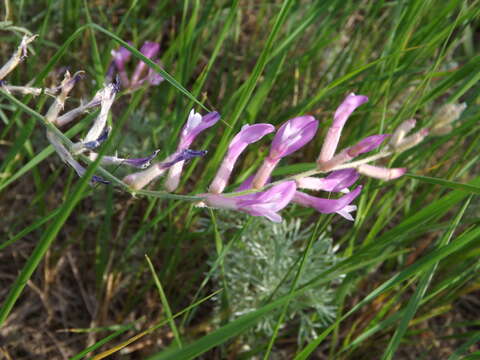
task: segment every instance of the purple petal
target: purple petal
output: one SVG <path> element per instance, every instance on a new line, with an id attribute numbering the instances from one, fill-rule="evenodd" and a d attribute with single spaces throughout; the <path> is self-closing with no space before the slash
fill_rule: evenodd
<path id="1" fill-rule="evenodd" d="M 354 169 L 344 169 L 342 170 L 334 171 L 328 175 L 325 179 L 325 188 L 322 190 L 333 192 L 338 192 L 350 186 L 356 182 L 359 177 L 358 172 Z"/>
<path id="2" fill-rule="evenodd" d="M 139 158 L 127 159 L 124 162 L 131 166 L 142 169 L 144 169 L 150 166 L 151 164 L 151 160 L 155 158 L 159 152 L 159 150 L 155 150 L 152 154 L 148 156 L 143 158 Z"/>
<path id="3" fill-rule="evenodd" d="M 355 169 L 343 169 L 341 170 L 334 171 L 324 178 L 309 177 L 305 177 L 297 180 L 298 187 L 300 188 L 313 190 L 318 191 L 339 192 L 347 188 L 357 181 L 359 175 Z"/>
<path id="4" fill-rule="evenodd" d="M 150 59 L 156 56 L 158 53 L 160 49 L 160 44 L 155 42 L 147 41 L 145 41 L 140 50 L 141 53 L 146 57 Z"/>
<path id="5" fill-rule="evenodd" d="M 158 53 L 160 48 L 160 44 L 153 42 L 148 41 L 143 44 L 140 50 L 144 56 L 150 59 L 154 58 Z M 141 79 L 144 73 L 148 67 L 146 63 L 141 60 L 137 65 L 132 76 L 131 81 L 131 87 L 135 87 L 141 84 Z"/>
<path id="6" fill-rule="evenodd" d="M 91 179 L 91 184 L 99 183 L 106 184 L 110 184 L 110 181 L 108 181 L 99 176 L 93 175 Z"/>
<path id="7" fill-rule="evenodd" d="M 367 102 L 368 102 L 368 97 L 363 95 L 355 95 L 354 93 L 350 93 L 344 100 L 341 104 L 336 111 L 334 115 L 333 127 L 343 127 L 348 118 L 353 112 L 356 108 Z"/>
<path id="8" fill-rule="evenodd" d="M 189 115 L 187 122 L 183 128 L 181 134 L 180 144 L 178 150 L 188 149 L 198 134 L 210 127 L 220 120 L 220 114 L 217 112 L 211 112 L 202 117 L 199 113 L 197 113 L 192 109 Z"/>
<path id="9" fill-rule="evenodd" d="M 326 136 L 319 156 L 317 162 L 320 164 L 327 162 L 333 157 L 337 148 L 344 125 L 351 113 L 359 106 L 368 101 L 368 97 L 361 95 L 356 95 L 351 92 L 345 99 L 335 112 L 333 123 L 329 129 Z"/>
<path id="10" fill-rule="evenodd" d="M 307 115 L 294 118 L 284 123 L 277 132 L 273 140 L 269 157 L 273 159 L 279 159 L 291 154 L 301 148 L 313 138 L 318 128 L 318 121 L 312 116 Z"/>
<path id="11" fill-rule="evenodd" d="M 267 218 L 272 221 L 279 222 L 283 219 L 281 217 L 277 212 L 287 206 L 295 194 L 296 189 L 296 185 L 294 181 L 289 181 L 278 184 L 263 192 L 245 195 L 241 195 L 234 197 L 229 197 L 213 194 L 206 194 L 204 199 L 208 206 L 219 208 L 232 209 L 248 213 L 253 216 L 262 216 Z"/>
<path id="12" fill-rule="evenodd" d="M 262 209 L 268 209 L 274 211 L 279 211 L 288 205 L 295 193 L 296 185 L 294 181 L 287 181 L 274 186 L 265 191 L 246 195 L 238 196 L 238 207 L 247 209 L 253 206 L 258 210 L 260 205 Z"/>
<path id="13" fill-rule="evenodd" d="M 95 140 L 93 141 L 86 142 L 82 144 L 84 148 L 86 148 L 90 150 L 96 149 L 98 147 L 107 139 L 109 134 L 111 130 L 111 127 L 108 126 L 104 128 L 104 129 L 100 136 Z"/>
<path id="14" fill-rule="evenodd" d="M 228 151 L 228 157 L 236 159 L 241 153 L 248 145 L 257 141 L 275 130 L 274 126 L 270 124 L 255 124 L 253 125 L 247 125 L 243 126 L 240 132 L 234 137 L 229 146 Z"/>
<path id="15" fill-rule="evenodd" d="M 277 212 L 281 210 L 289 204 L 295 194 L 296 189 L 296 185 L 294 181 L 288 181 L 275 186 L 267 190 L 267 191 L 255 194 L 254 199 L 245 201 L 240 201 L 238 205 L 240 210 L 244 211 L 253 216 L 263 216 L 274 222 L 281 222 L 282 218 Z"/>
<path id="16" fill-rule="evenodd" d="M 322 213 L 334 213 L 340 211 L 351 203 L 361 192 L 362 186 L 358 186 L 351 192 L 345 195 L 338 199 L 327 199 L 315 197 L 302 192 L 297 191 L 294 197 L 294 201 L 304 206 L 311 207 Z"/>
<path id="17" fill-rule="evenodd" d="M 147 77 L 147 81 L 152 85 L 159 85 L 163 80 L 164 82 L 164 78 L 154 70 L 151 68 L 149 68 Z M 159 64 L 159 60 L 155 63 Z"/>
<path id="18" fill-rule="evenodd" d="M 254 125 L 247 125 L 243 126 L 240 132 L 234 137 L 229 146 L 227 155 L 225 156 L 219 169 L 214 179 L 209 187 L 209 191 L 213 193 L 220 193 L 223 191 L 227 184 L 236 162 L 238 158 L 248 145 L 259 140 L 265 135 L 274 131 L 275 130 L 273 126 L 269 124 L 256 124 Z"/>
<path id="19" fill-rule="evenodd" d="M 179 162 L 184 161 L 188 161 L 196 157 L 202 157 L 207 154 L 207 150 L 199 150 L 199 151 L 188 149 L 184 149 L 177 155 L 173 158 L 173 160 L 162 163 L 161 162 L 161 167 L 164 168 L 168 168 Z"/>
<path id="20" fill-rule="evenodd" d="M 347 150 L 348 153 L 352 158 L 364 153 L 368 152 L 380 146 L 385 139 L 391 135 L 388 134 L 382 134 L 370 136 L 362 140 Z"/>
<path id="21" fill-rule="evenodd" d="M 120 71 L 124 70 L 125 68 L 126 63 L 130 60 L 131 56 L 131 54 L 129 50 L 128 51 L 125 47 L 121 47 L 117 50 L 112 50 L 111 55 L 112 53 L 114 63 L 117 69 Z"/>

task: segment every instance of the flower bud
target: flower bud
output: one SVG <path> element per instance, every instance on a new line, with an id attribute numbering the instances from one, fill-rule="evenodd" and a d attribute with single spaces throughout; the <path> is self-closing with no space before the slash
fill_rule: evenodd
<path id="1" fill-rule="evenodd" d="M 374 178 L 386 181 L 392 180 L 400 177 L 404 175 L 406 171 L 406 168 L 388 168 L 375 166 L 367 164 L 363 164 L 357 167 L 357 171 L 361 174 Z"/>

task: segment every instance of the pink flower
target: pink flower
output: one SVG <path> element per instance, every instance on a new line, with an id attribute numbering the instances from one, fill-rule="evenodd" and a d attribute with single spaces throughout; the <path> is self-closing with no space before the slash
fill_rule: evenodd
<path id="1" fill-rule="evenodd" d="M 143 83 L 142 78 L 145 72 L 148 67 L 143 61 L 139 61 L 133 73 L 130 86 L 135 87 Z M 160 49 L 160 44 L 154 42 L 146 41 L 142 46 L 140 50 L 142 54 L 146 57 L 150 59 L 154 59 L 158 53 Z"/>
<path id="2" fill-rule="evenodd" d="M 139 61 L 136 66 L 130 79 L 125 65 L 131 60 L 131 52 L 122 46 L 117 50 L 112 50 L 111 55 L 112 53 L 113 60 L 108 70 L 107 75 L 110 81 L 114 78 L 115 73 L 118 72 L 122 86 L 126 88 L 133 89 L 137 88 L 147 81 L 152 85 L 157 85 L 164 80 L 163 77 L 150 68 L 143 61 Z M 155 42 L 146 41 L 141 47 L 140 52 L 145 56 L 160 65 L 160 61 L 156 58 L 160 49 L 160 44 Z"/>
<path id="3" fill-rule="evenodd" d="M 265 160 L 261 167 L 258 171 L 253 182 L 253 187 L 258 189 L 264 186 L 267 180 L 275 167 L 282 158 L 291 154 L 302 147 L 314 137 L 318 127 L 318 121 L 312 116 L 306 115 L 291 119 L 284 123 L 280 128 L 273 139 L 269 155 Z"/>
<path id="4" fill-rule="evenodd" d="M 205 194 L 204 200 L 206 205 L 212 207 L 217 208 L 230 209 L 245 212 L 253 216 L 262 216 L 274 222 L 281 222 L 282 219 L 278 212 L 287 206 L 295 194 L 296 186 L 294 181 L 287 181 L 274 186 L 265 191 L 252 194 L 231 197 L 215 194 Z"/>
<path id="5" fill-rule="evenodd" d="M 277 132 L 272 142 L 269 158 L 273 160 L 278 160 L 293 153 L 305 145 L 314 137 L 318 127 L 318 121 L 313 116 L 307 115 L 294 118 L 284 123 Z"/>
<path id="6" fill-rule="evenodd" d="M 349 213 L 357 208 L 349 204 L 361 193 L 362 186 L 357 186 L 354 190 L 338 199 L 328 199 L 315 197 L 302 192 L 297 191 L 294 196 L 293 200 L 294 202 L 306 207 L 311 207 L 315 209 L 321 213 L 329 214 L 330 213 L 337 213 L 346 218 L 353 221 L 353 217 Z"/>
<path id="7" fill-rule="evenodd" d="M 331 172 L 326 178 L 307 177 L 297 180 L 297 184 L 298 188 L 314 190 L 319 191 L 337 192 L 344 191 L 350 186 L 356 182 L 359 177 L 358 172 L 354 169 L 344 169 Z"/>
<path id="8" fill-rule="evenodd" d="M 368 97 L 361 95 L 356 95 L 351 92 L 345 99 L 335 112 L 332 126 L 329 129 L 323 145 L 321 152 L 317 161 L 320 164 L 325 162 L 331 159 L 335 153 L 336 149 L 338 145 L 342 130 L 348 118 L 356 108 L 368 101 Z"/>
<path id="9" fill-rule="evenodd" d="M 356 144 L 343 150 L 339 153 L 329 160 L 325 162 L 319 163 L 319 167 L 321 170 L 328 171 L 336 166 L 343 164 L 350 161 L 356 157 L 362 154 L 373 150 L 380 146 L 385 139 L 391 135 L 388 134 L 381 134 L 367 137 Z"/>
<path id="10" fill-rule="evenodd" d="M 189 114 L 188 119 L 185 125 L 182 130 L 180 137 L 180 142 L 177 150 L 181 150 L 189 148 L 196 136 L 208 128 L 216 124 L 220 119 L 220 114 L 217 112 L 211 112 L 203 116 L 199 113 L 196 113 L 193 108 Z"/>
<path id="11" fill-rule="evenodd" d="M 203 116 L 192 109 L 189 115 L 187 122 L 183 128 L 180 137 L 180 141 L 176 152 L 180 152 L 183 150 L 188 149 L 198 135 L 203 131 L 217 123 L 220 119 L 220 114 L 217 112 L 211 112 Z M 179 161 L 171 167 L 164 186 L 169 191 L 173 191 L 178 187 L 183 169 L 184 161 Z"/>
<path id="12" fill-rule="evenodd" d="M 210 193 L 221 193 L 227 184 L 231 173 L 238 158 L 248 145 L 257 141 L 276 129 L 270 124 L 255 124 L 253 125 L 244 125 L 241 130 L 233 139 L 230 144 L 226 155 L 209 189 Z"/>

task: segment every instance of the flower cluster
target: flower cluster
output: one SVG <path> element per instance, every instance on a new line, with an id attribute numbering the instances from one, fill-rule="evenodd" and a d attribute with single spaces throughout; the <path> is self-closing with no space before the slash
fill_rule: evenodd
<path id="1" fill-rule="evenodd" d="M 390 135 L 384 134 L 370 136 L 337 153 L 337 148 L 344 125 L 355 109 L 369 100 L 366 96 L 353 94 L 348 95 L 335 113 L 332 125 L 329 129 L 317 161 L 317 169 L 268 184 L 272 172 L 282 158 L 295 152 L 313 139 L 318 127 L 318 121 L 310 115 L 297 117 L 287 121 L 279 128 L 272 142 L 269 154 L 253 178 L 248 180 L 239 190 L 244 192 L 250 188 L 255 192 L 245 194 L 235 193 L 220 195 L 226 185 L 238 155 L 250 143 L 250 139 L 257 140 L 274 129 L 268 124 L 259 124 L 243 128 L 232 141 L 218 173 L 209 189 L 209 193 L 204 195 L 203 205 L 219 208 L 232 209 L 248 213 L 254 216 L 263 216 L 273 221 L 282 221 L 278 212 L 291 203 L 313 208 L 323 214 L 336 213 L 349 220 L 354 220 L 351 214 L 357 207 L 351 204 L 361 191 L 361 186 L 349 189 L 357 180 L 360 174 L 384 180 L 392 180 L 405 174 L 405 168 L 392 169 L 368 164 L 373 161 L 407 149 L 419 143 L 429 133 L 425 129 L 406 137 L 415 124 L 414 120 L 408 120 L 396 130 L 386 148 L 374 156 L 357 161 L 352 161 L 357 157 L 378 148 Z M 345 194 L 338 198 L 322 198 L 305 193 L 299 189 L 343 193 Z M 313 176 L 322 173 L 330 173 L 322 178 Z M 251 131 L 256 125 L 259 130 Z"/>
<path id="2" fill-rule="evenodd" d="M 138 62 L 131 76 L 128 75 L 127 69 L 127 65 L 131 57 L 130 51 L 124 47 L 121 47 L 117 50 L 112 50 L 111 54 L 113 59 L 107 72 L 107 82 L 113 80 L 117 74 L 124 89 L 134 90 L 141 86 L 147 82 L 152 85 L 158 85 L 164 80 L 163 77 L 151 69 L 142 61 Z M 160 44 L 155 42 L 146 41 L 140 49 L 140 52 L 146 57 L 150 59 L 159 65 L 161 65 L 161 63 L 157 56 L 160 50 Z"/>
<path id="3" fill-rule="evenodd" d="M 249 178 L 234 192 L 223 193 L 229 182 L 236 163 L 249 144 L 259 141 L 264 137 L 275 132 L 275 126 L 265 123 L 244 125 L 231 141 L 218 171 L 207 192 L 198 196 L 198 206 L 228 209 L 244 212 L 254 216 L 262 216 L 277 223 L 282 220 L 279 212 L 291 203 L 315 209 L 321 213 L 336 213 L 349 220 L 353 220 L 352 212 L 357 208 L 351 203 L 361 194 L 362 186 L 353 187 L 361 174 L 385 181 L 395 179 L 405 174 L 406 168 L 387 168 L 370 164 L 375 161 L 406 150 L 420 143 L 429 132 L 425 129 L 409 134 L 416 124 L 414 119 L 405 120 L 392 134 L 378 134 L 367 137 L 353 145 L 337 151 L 343 129 L 350 115 L 359 107 L 368 101 L 367 96 L 350 93 L 336 111 L 313 170 L 271 182 L 272 172 L 282 159 L 294 153 L 315 138 L 319 123 L 313 116 L 305 115 L 292 118 L 281 125 L 274 135 L 268 154 L 255 174 Z M 84 176 L 85 169 L 76 158 L 81 154 L 85 154 L 92 161 L 100 156 L 95 151 L 108 137 L 111 129 L 107 124 L 108 115 L 120 86 L 119 82 L 110 82 L 97 92 L 91 100 L 61 115 L 66 100 L 70 92 L 82 76 L 81 72 L 72 75 L 67 71 L 60 86 L 50 89 L 8 86 L 3 80 L 20 62 L 27 55 L 27 45 L 34 40 L 34 36 L 24 38 L 13 56 L 0 70 L 0 85 L 5 91 L 37 95 L 43 92 L 55 97 L 45 116 L 46 121 L 57 127 L 63 127 L 90 109 L 100 107 L 99 112 L 85 138 L 67 148 L 53 131 L 47 129 L 47 137 L 61 158 L 75 170 L 79 176 Z M 167 174 L 163 188 L 170 193 L 178 188 L 185 162 L 195 157 L 205 156 L 206 151 L 191 151 L 190 147 L 199 134 L 216 124 L 220 119 L 219 112 L 212 112 L 202 115 L 192 109 L 182 130 L 176 151 L 160 162 L 151 163 L 159 151 L 155 151 L 150 155 L 142 158 L 128 159 L 115 156 L 102 156 L 101 163 L 107 165 L 124 165 L 144 170 L 124 176 L 123 183 L 135 193 L 159 177 Z M 115 73 L 121 84 L 132 90 L 146 82 L 157 85 L 162 79 L 142 62 L 138 63 L 131 77 L 127 75 L 126 66 L 131 54 L 127 49 L 121 48 L 112 52 L 113 60 L 108 74 L 112 79 Z M 147 41 L 140 50 L 145 56 L 155 61 L 159 51 L 159 44 Z M 369 157 L 357 159 L 362 155 L 378 148 L 383 144 L 383 148 Z M 465 106 L 451 110 L 451 118 L 458 117 Z M 449 121 L 438 121 L 438 129 L 450 128 Z M 327 199 L 304 191 L 330 193 Z M 93 176 L 91 182 L 109 183 L 98 176 Z M 327 174 L 318 178 L 319 174 Z"/>
<path id="4" fill-rule="evenodd" d="M 47 130 L 46 137 L 62 160 L 73 168 L 80 177 L 84 175 L 86 171 L 85 167 L 75 158 L 84 153 L 91 160 L 95 160 L 99 155 L 94 151 L 107 139 L 111 129 L 107 124 L 108 116 L 120 86 L 116 81 L 107 84 L 97 92 L 91 100 L 61 115 L 67 98 L 74 86 L 83 76 L 83 72 L 78 72 L 72 75 L 67 70 L 60 85 L 54 88 L 37 88 L 26 86 L 15 86 L 7 85 L 3 79 L 27 56 L 27 45 L 34 40 L 36 36 L 29 37 L 25 36 L 11 58 L 0 70 L 0 87 L 10 93 L 15 92 L 23 94 L 39 95 L 44 93 L 55 97 L 45 116 L 45 120 L 60 129 L 91 109 L 99 107 L 99 112 L 85 138 L 67 148 L 60 138 L 52 130 Z M 122 165 L 142 169 L 148 168 L 159 151 L 155 150 L 152 154 L 141 158 L 121 158 L 117 156 L 102 156 L 101 165 Z M 185 147 L 157 166 L 165 170 L 179 162 L 183 162 L 197 156 L 203 156 L 206 152 L 189 150 Z M 126 84 L 138 86 L 146 80 L 153 84 L 159 82 L 159 78 L 154 76 L 150 72 L 143 77 L 146 68 L 146 64 L 142 63 L 137 65 L 131 81 Z M 149 58 L 155 57 L 159 49 L 158 44 L 146 42 L 141 50 Z M 114 61 L 121 77 L 123 73 L 122 65 L 128 60 L 128 56 L 122 60 L 117 56 Z M 98 182 L 106 184 L 110 183 L 99 176 L 93 176 L 90 181 L 91 185 Z M 125 55 L 125 50 L 118 50 Z"/>
<path id="5" fill-rule="evenodd" d="M 316 169 L 271 183 L 270 179 L 273 171 L 281 159 L 292 154 L 304 146 L 315 137 L 318 127 L 318 122 L 313 116 L 307 115 L 293 118 L 282 124 L 274 136 L 269 153 L 254 176 L 249 178 L 234 193 L 222 194 L 227 185 L 238 158 L 248 145 L 275 131 L 274 125 L 264 123 L 243 126 L 230 143 L 220 167 L 206 194 L 200 194 L 202 201 L 197 205 L 241 211 L 254 216 L 262 216 L 277 223 L 283 218 L 277 213 L 291 203 L 313 208 L 322 213 L 336 213 L 349 220 L 353 220 L 351 213 L 357 209 L 352 203 L 360 194 L 362 187 L 358 186 L 351 190 L 349 189 L 358 179 L 360 174 L 383 180 L 391 180 L 402 176 L 407 169 L 401 168 L 388 168 L 376 166 L 369 163 L 407 149 L 419 143 L 429 132 L 425 129 L 408 136 L 408 133 L 415 125 L 415 120 L 406 120 L 392 135 L 382 134 L 370 136 L 349 147 L 337 152 L 337 148 L 344 125 L 355 109 L 369 100 L 366 96 L 351 94 L 347 96 L 335 113 L 332 125 L 329 129 L 316 164 Z M 209 113 L 203 117 L 192 110 L 185 126 L 182 131 L 178 151 L 189 146 L 195 137 L 202 131 L 213 125 L 219 118 L 218 113 Z M 144 171 L 129 175 L 123 180 L 134 189 L 140 189 L 165 172 L 159 163 Z M 178 187 L 183 162 L 179 162 L 171 167 L 165 186 L 166 190 L 173 191 Z M 344 194 L 338 198 L 323 198 L 314 196 L 299 190 L 310 190 Z M 357 157 L 378 148 L 388 137 L 390 140 L 386 147 L 375 155 L 356 161 Z M 313 175 L 328 173 L 326 177 L 317 177 Z"/>

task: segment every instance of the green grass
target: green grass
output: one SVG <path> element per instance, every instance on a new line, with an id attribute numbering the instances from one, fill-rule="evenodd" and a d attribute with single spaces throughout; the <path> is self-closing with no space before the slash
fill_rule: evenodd
<path id="1" fill-rule="evenodd" d="M 67 65 L 71 71 L 84 70 L 88 76 L 69 95 L 67 109 L 92 96 L 101 86 L 111 58 L 110 51 L 124 45 L 132 52 L 132 64 L 142 60 L 166 79 L 159 85 L 118 94 L 110 120 L 114 130 L 101 153 L 136 157 L 160 148 L 160 159 L 175 150 L 180 132 L 191 108 L 203 112 L 218 110 L 223 119 L 196 141 L 193 148 L 209 150 L 207 157 L 193 160 L 185 169 L 180 188 L 174 195 L 162 191 L 161 180 L 144 190 L 133 192 L 120 181 L 127 170 L 90 164 L 86 175 L 96 173 L 112 181 L 113 185 L 89 187 L 87 177 L 79 178 L 60 161 L 44 137 L 45 128 L 55 131 L 67 146 L 84 135 L 96 113 L 87 114 L 61 134 L 43 119 L 52 98 L 11 95 L 0 89 L 0 338 L 0 350 L 12 358 L 149 358 L 153 359 L 292 358 L 367 359 L 448 358 L 453 359 L 475 358 L 479 350 L 478 310 L 474 300 L 480 290 L 479 171 L 480 121 L 480 55 L 478 45 L 480 2 L 476 0 L 351 1 L 263 1 L 241 0 L 154 2 L 143 0 L 103 2 L 79 1 L 5 1 L 0 24 L 0 63 L 8 59 L 26 29 L 41 36 L 31 45 L 29 55 L 6 80 L 13 85 L 53 86 L 58 69 Z M 301 240 L 295 265 L 279 277 L 291 285 L 287 294 L 268 288 L 259 308 L 242 315 L 232 313 L 231 302 L 236 287 L 226 280 L 236 277 L 225 261 L 238 246 L 251 246 L 245 235 L 260 229 L 257 219 L 245 218 L 240 227 L 225 227 L 223 213 L 194 207 L 195 195 L 206 191 L 233 137 L 245 123 L 268 122 L 276 126 L 296 115 L 311 114 L 321 121 L 317 137 L 309 145 L 281 162 L 274 175 L 280 177 L 310 169 L 318 154 L 333 113 L 346 94 L 352 91 L 370 98 L 348 121 L 340 141 L 343 148 L 372 133 L 390 133 L 404 120 L 415 117 L 419 127 L 432 127 L 437 109 L 446 103 L 466 102 L 468 106 L 449 134 L 429 137 L 421 144 L 383 163 L 387 166 L 409 168 L 406 176 L 388 183 L 361 177 L 363 186 L 354 223 L 291 205 L 281 213 L 285 219 L 300 219 L 304 229 L 315 224 L 308 241 Z M 335 295 L 334 322 L 317 328 L 313 306 L 301 294 L 321 285 L 331 287 Z M 332 239 L 339 261 L 329 268 L 319 268 L 312 280 L 301 270 L 321 237 Z M 268 151 L 268 139 L 249 146 L 233 175 L 230 190 L 257 169 Z M 149 60 L 138 51 L 145 40 L 161 42 L 162 67 Z M 311 328 L 289 312 L 292 306 L 303 307 Z M 276 317 L 273 329 L 258 328 L 266 316 Z M 303 342 L 297 340 L 303 325 L 312 330 Z M 34 341 L 30 336 L 31 328 L 40 330 Z"/>

